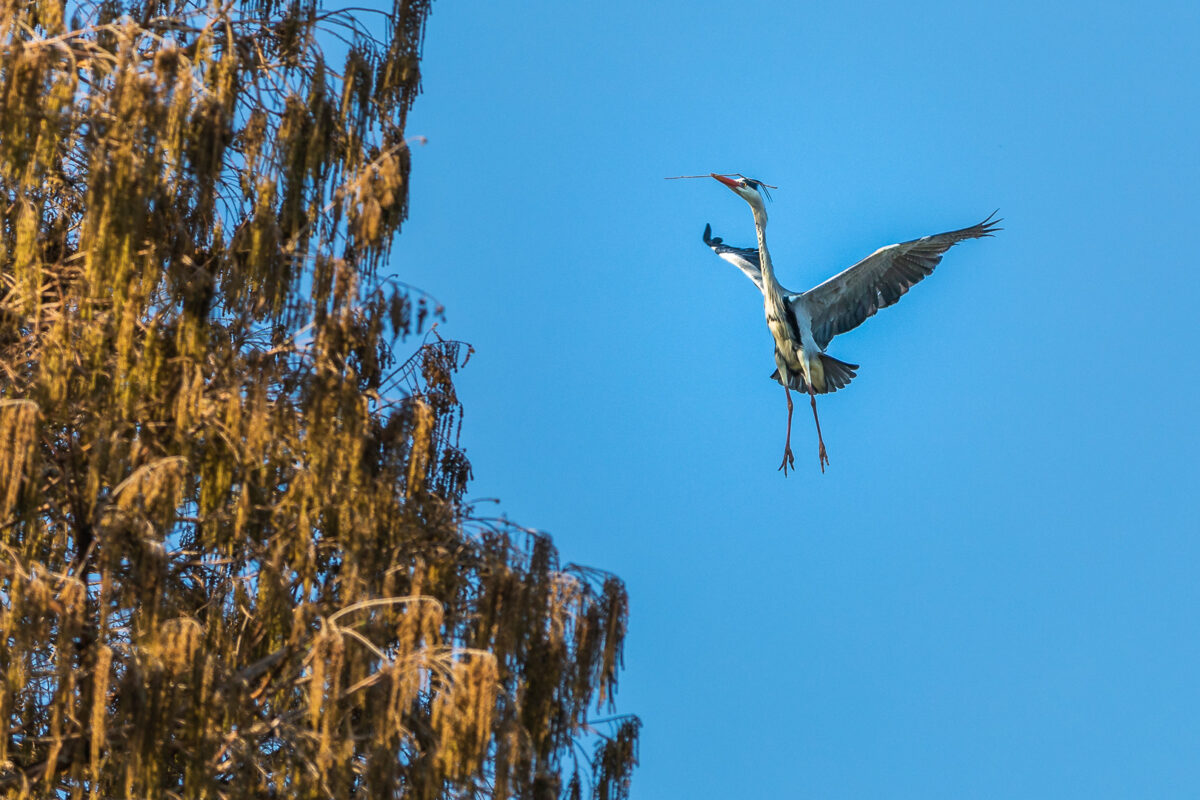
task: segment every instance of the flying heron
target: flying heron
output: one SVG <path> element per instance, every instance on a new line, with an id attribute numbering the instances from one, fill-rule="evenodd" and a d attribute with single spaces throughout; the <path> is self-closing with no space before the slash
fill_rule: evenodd
<path id="1" fill-rule="evenodd" d="M 704 241 L 717 255 L 736 266 L 756 284 L 763 294 L 766 320 L 774 340 L 776 371 L 770 376 L 784 386 L 788 405 L 787 435 L 781 468 L 785 475 L 794 462 L 790 441 L 793 404 L 790 395 L 792 389 L 809 394 L 818 436 L 820 469 L 829 463 L 817 415 L 815 394 L 832 392 L 849 384 L 859 367 L 825 355 L 824 350 L 835 336 L 853 329 L 876 312 L 895 303 L 910 287 L 932 273 L 946 251 L 963 240 L 991 236 L 999 229 L 995 212 L 974 226 L 885 247 L 805 293 L 795 293 L 784 288 L 777 279 L 765 239 L 766 219 L 764 183 L 750 178 L 709 173 L 749 203 L 754 216 L 758 248 L 733 248 L 711 234 L 711 226 L 705 226 Z"/>

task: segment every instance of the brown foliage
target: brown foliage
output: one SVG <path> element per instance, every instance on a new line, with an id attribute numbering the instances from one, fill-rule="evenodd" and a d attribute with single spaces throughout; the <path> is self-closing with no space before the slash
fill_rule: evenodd
<path id="1" fill-rule="evenodd" d="M 382 22 L 322 9 L 312 0 L 235 0 L 226 4 L 129 0 L 65 6 L 60 0 L 0 0 L 0 724 L 0 791 L 19 797 L 578 797 L 577 744 L 590 733 L 587 710 L 613 702 L 628 602 L 617 579 L 559 563 L 548 539 L 474 517 L 462 498 L 471 469 L 458 445 L 460 410 L 451 378 L 471 352 L 425 328 L 441 308 L 377 272 L 406 214 L 409 157 L 404 118 L 419 89 L 419 49 L 430 0 L 399 0 Z M 636 720 L 627 719 L 597 747 L 591 778 L 597 798 L 624 797 L 636 749 Z M 341 72 L 327 66 L 322 43 L 340 42 Z M 393 347 L 422 335 L 411 358 L 397 365 Z"/>

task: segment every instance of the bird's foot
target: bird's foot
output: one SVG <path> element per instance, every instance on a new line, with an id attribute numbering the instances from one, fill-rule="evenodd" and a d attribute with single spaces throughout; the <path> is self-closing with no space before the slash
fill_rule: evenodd
<path id="1" fill-rule="evenodd" d="M 782 470 L 786 477 L 789 467 L 794 470 L 794 456 L 790 447 L 788 444 L 785 449 L 783 460 L 778 470 Z"/>
<path id="2" fill-rule="evenodd" d="M 822 441 L 819 446 L 819 460 L 822 473 L 825 471 L 825 466 L 829 464 L 829 460 L 824 445 Z"/>

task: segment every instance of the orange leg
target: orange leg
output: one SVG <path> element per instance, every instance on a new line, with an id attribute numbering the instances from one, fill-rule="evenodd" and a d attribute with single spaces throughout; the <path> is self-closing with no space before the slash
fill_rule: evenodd
<path id="1" fill-rule="evenodd" d="M 794 468 L 794 456 L 790 447 L 790 437 L 793 409 L 793 403 L 790 396 L 790 390 L 786 384 L 784 386 L 787 399 L 788 411 L 787 436 L 785 442 L 785 450 L 783 460 L 779 468 L 786 476 L 789 467 Z"/>
<path id="2" fill-rule="evenodd" d="M 819 421 L 817 414 L 815 395 L 810 384 L 809 389 L 810 399 L 818 436 L 819 446 L 819 460 L 821 467 L 821 471 L 824 472 L 826 466 L 829 462 L 821 433 Z M 790 408 L 790 396 L 789 398 L 789 410 Z"/>

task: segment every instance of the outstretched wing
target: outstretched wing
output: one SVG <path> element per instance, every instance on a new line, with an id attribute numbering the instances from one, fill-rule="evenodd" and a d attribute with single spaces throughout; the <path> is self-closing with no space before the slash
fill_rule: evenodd
<path id="1" fill-rule="evenodd" d="M 798 302 L 803 303 L 811 318 L 813 335 L 818 346 L 824 349 L 833 337 L 853 329 L 882 308 L 892 305 L 916 283 L 932 273 L 946 251 L 959 242 L 969 239 L 992 236 L 1002 220 L 993 219 L 995 213 L 974 226 L 882 248 L 858 263 L 798 297 Z"/>
<path id="2" fill-rule="evenodd" d="M 703 240 L 719 257 L 734 265 L 750 278 L 761 291 L 763 289 L 758 250 L 754 248 L 737 248 L 724 244 L 722 238 L 711 236 L 711 224 L 706 224 Z"/>

